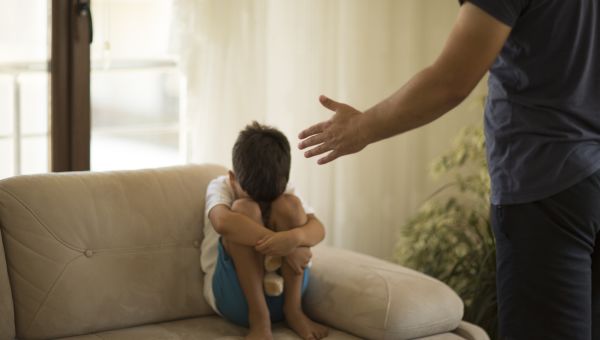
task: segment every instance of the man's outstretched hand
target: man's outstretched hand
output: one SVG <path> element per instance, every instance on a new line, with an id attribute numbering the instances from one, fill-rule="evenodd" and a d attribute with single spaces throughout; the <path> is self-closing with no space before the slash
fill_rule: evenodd
<path id="1" fill-rule="evenodd" d="M 363 113 L 346 104 L 337 102 L 323 95 L 318 98 L 322 105 L 335 113 L 329 120 L 318 123 L 302 131 L 298 136 L 301 141 L 298 145 L 299 149 L 303 150 L 309 147 L 314 147 L 303 154 L 308 158 L 330 152 L 318 160 L 318 164 L 325 164 L 332 161 L 341 156 L 358 152 L 368 145 L 363 120 Z"/>

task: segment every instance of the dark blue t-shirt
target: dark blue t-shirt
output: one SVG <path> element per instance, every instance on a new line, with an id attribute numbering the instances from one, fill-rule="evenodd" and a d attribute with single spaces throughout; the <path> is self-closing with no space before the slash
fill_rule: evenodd
<path id="1" fill-rule="evenodd" d="M 500 54 L 490 70 L 489 91 L 485 111 L 485 130 L 488 159 L 492 187 L 491 200 L 493 204 L 510 204 L 530 202 L 548 197 L 571 186 L 600 169 L 600 0 L 468 0 L 500 21 L 512 27 L 512 31 Z"/>

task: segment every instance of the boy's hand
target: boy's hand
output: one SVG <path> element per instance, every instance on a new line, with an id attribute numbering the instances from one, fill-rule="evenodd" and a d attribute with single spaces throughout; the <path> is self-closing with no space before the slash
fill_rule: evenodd
<path id="1" fill-rule="evenodd" d="M 300 245 L 300 241 L 296 234 L 291 230 L 289 231 L 277 232 L 273 234 L 266 236 L 257 242 L 255 249 L 259 252 L 265 255 L 280 256 L 287 256 L 291 253 Z"/>
<path id="2" fill-rule="evenodd" d="M 312 253 L 309 247 L 299 247 L 287 256 L 285 258 L 286 263 L 288 264 L 295 273 L 299 275 L 303 273 L 305 268 L 307 267 L 312 257 Z"/>

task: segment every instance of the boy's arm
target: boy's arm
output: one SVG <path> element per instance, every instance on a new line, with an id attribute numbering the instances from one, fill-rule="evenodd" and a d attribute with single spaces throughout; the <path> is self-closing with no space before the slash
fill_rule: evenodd
<path id="1" fill-rule="evenodd" d="M 232 211 L 227 205 L 221 204 L 212 208 L 209 212 L 208 216 L 216 232 L 225 237 L 232 242 L 248 246 L 255 246 L 258 241 L 274 233 L 273 231 L 252 220 L 252 219 L 242 214 Z"/>
<path id="2" fill-rule="evenodd" d="M 297 240 L 299 246 L 312 247 L 316 245 L 322 241 L 325 236 L 325 232 L 323 224 L 320 221 L 314 214 L 307 214 L 307 223 L 300 227 L 289 230 L 289 232 L 295 234 L 294 236 Z"/>
<path id="3" fill-rule="evenodd" d="M 291 253 L 284 258 L 287 263 L 296 274 L 302 274 L 305 268 L 307 268 L 312 258 L 312 253 L 311 248 L 307 247 L 298 247 Z"/>
<path id="4" fill-rule="evenodd" d="M 325 231 L 323 225 L 314 214 L 307 214 L 307 221 L 304 225 L 285 231 L 281 231 L 264 237 L 257 242 L 255 249 L 265 255 L 286 256 L 299 247 L 311 247 L 317 244 L 323 240 L 325 235 Z"/>

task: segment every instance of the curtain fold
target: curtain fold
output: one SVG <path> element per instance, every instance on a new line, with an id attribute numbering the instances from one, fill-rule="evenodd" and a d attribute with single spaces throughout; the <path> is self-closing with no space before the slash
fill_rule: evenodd
<path id="1" fill-rule="evenodd" d="M 190 161 L 216 163 L 231 166 L 231 149 L 239 131 L 252 120 L 276 126 L 287 135 L 292 146 L 292 180 L 304 198 L 312 205 L 327 228 L 326 243 L 389 259 L 401 227 L 430 193 L 440 184 L 429 178 L 428 169 L 433 159 L 445 151 L 453 137 L 464 125 L 481 124 L 481 111 L 468 102 L 476 100 L 486 89 L 481 85 L 464 105 L 429 126 L 368 147 L 359 154 L 341 158 L 330 165 L 318 166 L 314 160 L 306 160 L 295 147 L 299 131 L 332 115 L 317 102 L 320 93 L 364 110 L 395 91 L 415 73 L 432 62 L 442 48 L 459 8 L 454 0 L 221 0 L 174 0 L 173 47 L 180 56 L 188 84 L 187 114 Z"/>

